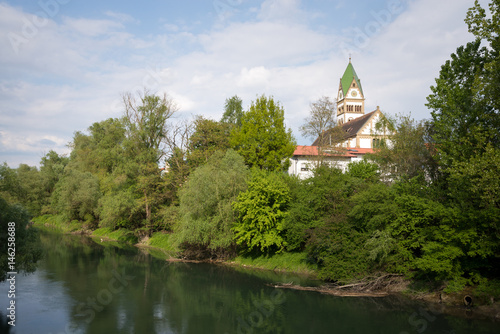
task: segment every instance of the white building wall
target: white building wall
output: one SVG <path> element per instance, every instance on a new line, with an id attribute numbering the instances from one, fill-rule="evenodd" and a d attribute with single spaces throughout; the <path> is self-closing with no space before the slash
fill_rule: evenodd
<path id="1" fill-rule="evenodd" d="M 372 139 L 368 138 L 360 138 L 359 143 L 360 141 L 360 148 L 372 148 Z"/>
<path id="2" fill-rule="evenodd" d="M 315 162 L 310 160 L 306 157 L 295 157 L 290 160 L 291 164 L 288 170 L 289 175 L 293 175 L 297 177 L 302 180 L 309 178 L 313 176 L 315 166 Z M 354 157 L 325 157 L 324 163 L 326 163 L 331 167 L 337 168 L 341 169 L 344 174 L 347 170 L 347 165 L 351 162 L 364 160 L 363 156 L 356 156 Z"/>

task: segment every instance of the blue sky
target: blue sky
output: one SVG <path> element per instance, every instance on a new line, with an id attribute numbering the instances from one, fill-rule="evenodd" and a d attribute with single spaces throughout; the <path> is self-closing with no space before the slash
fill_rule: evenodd
<path id="1" fill-rule="evenodd" d="M 222 114 L 225 99 L 237 95 L 243 99 L 245 109 L 259 94 L 271 95 L 284 106 L 286 123 L 292 130 L 299 144 L 308 146 L 313 140 L 301 136 L 298 129 L 309 113 L 309 104 L 323 96 L 336 97 L 340 77 L 347 66 L 349 54 L 363 85 L 367 110 L 374 110 L 378 104 L 382 111 L 390 115 L 410 113 L 416 119 L 430 118 L 430 112 L 425 106 L 426 98 L 441 66 L 459 46 L 473 40 L 463 20 L 473 0 L 211 0 L 201 1 L 156 0 L 134 1 L 30 0 L 0 1 L 0 163 L 7 162 L 12 168 L 21 163 L 37 166 L 42 156 L 52 149 L 62 154 L 69 153 L 68 145 L 75 131 L 85 131 L 92 123 L 112 117 L 120 117 L 122 112 L 121 95 L 126 92 L 134 92 L 145 87 L 154 92 L 169 94 L 179 106 L 178 119 L 189 119 L 197 115 L 219 120 Z"/>

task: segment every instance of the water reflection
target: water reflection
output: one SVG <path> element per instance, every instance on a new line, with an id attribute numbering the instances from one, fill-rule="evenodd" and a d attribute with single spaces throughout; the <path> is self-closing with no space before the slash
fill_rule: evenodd
<path id="1" fill-rule="evenodd" d="M 85 237 L 42 234 L 41 238 L 45 249 L 45 257 L 35 274 L 19 278 L 19 320 L 14 333 L 243 333 L 453 333 L 496 333 L 499 327 L 492 323 L 445 316 L 433 313 L 424 314 L 422 305 L 402 298 L 344 298 L 328 296 L 310 292 L 276 289 L 265 284 L 280 281 L 303 280 L 303 278 L 260 271 L 238 270 L 230 267 L 204 264 L 170 263 L 155 258 L 133 247 L 102 246 Z M 0 294 L 4 293 L 4 284 L 0 284 Z"/>

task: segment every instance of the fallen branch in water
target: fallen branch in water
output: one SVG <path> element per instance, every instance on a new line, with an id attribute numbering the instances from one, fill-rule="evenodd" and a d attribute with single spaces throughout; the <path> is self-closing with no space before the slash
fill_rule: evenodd
<path id="1" fill-rule="evenodd" d="M 392 274 L 389 274 L 378 277 L 372 278 L 366 278 L 361 282 L 344 285 L 325 285 L 318 287 L 306 287 L 289 283 L 267 284 L 270 286 L 277 288 L 285 288 L 306 291 L 315 291 L 321 293 L 339 296 L 362 297 L 381 297 L 388 296 L 387 287 L 392 284 L 399 284 L 402 278 L 402 275 Z"/>

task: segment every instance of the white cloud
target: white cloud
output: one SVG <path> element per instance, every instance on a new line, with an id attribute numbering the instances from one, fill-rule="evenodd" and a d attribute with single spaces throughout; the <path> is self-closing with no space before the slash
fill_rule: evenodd
<path id="1" fill-rule="evenodd" d="M 117 20 L 124 23 L 140 23 L 140 21 L 131 16 L 127 14 L 113 11 L 106 11 L 105 14 L 107 16 Z"/>
<path id="2" fill-rule="evenodd" d="M 264 66 L 255 67 L 248 70 L 246 67 L 241 70 L 241 73 L 237 81 L 239 87 L 247 88 L 260 89 L 268 85 L 271 73 Z"/>
<path id="3" fill-rule="evenodd" d="M 291 22 L 296 23 L 298 19 L 302 17 L 305 14 L 299 9 L 300 5 L 300 0 L 266 0 L 262 3 L 258 17 L 263 21 L 284 22 Z"/>

